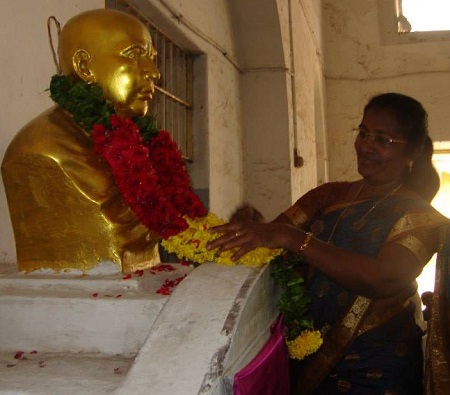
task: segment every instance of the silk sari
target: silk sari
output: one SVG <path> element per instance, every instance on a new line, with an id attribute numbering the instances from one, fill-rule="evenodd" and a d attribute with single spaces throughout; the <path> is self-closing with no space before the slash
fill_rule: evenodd
<path id="1" fill-rule="evenodd" d="M 304 274 L 312 299 L 311 312 L 315 328 L 321 330 L 324 335 L 324 343 L 320 350 L 297 366 L 292 375 L 297 378 L 294 392 L 302 395 L 343 393 L 354 394 L 422 394 L 422 331 L 415 321 L 415 307 L 410 298 L 416 293 L 416 284 L 412 283 L 397 295 L 384 299 L 368 299 L 350 292 L 339 285 L 322 273 L 308 269 Z M 286 213 L 293 222 L 312 231 L 318 239 L 354 252 L 376 257 L 386 242 L 396 242 L 409 249 L 424 263 L 437 250 L 436 231 L 449 221 L 431 207 L 426 201 L 411 193 L 403 193 L 398 195 L 372 198 L 367 200 L 327 205 L 322 198 L 324 187 L 314 199 L 314 192 L 305 199 L 301 199 Z M 321 208 L 303 210 L 305 201 L 313 202 Z M 330 184 L 331 189 L 335 186 L 339 192 L 348 187 L 348 183 Z M 327 190 L 327 197 L 334 195 Z M 315 218 L 310 217 L 312 211 Z"/>

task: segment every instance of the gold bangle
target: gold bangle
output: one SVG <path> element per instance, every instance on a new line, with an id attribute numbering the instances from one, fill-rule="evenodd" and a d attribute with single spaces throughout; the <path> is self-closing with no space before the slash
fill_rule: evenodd
<path id="1" fill-rule="evenodd" d="M 305 237 L 302 244 L 300 245 L 299 250 L 300 251 L 302 252 L 303 251 L 307 248 L 314 235 L 312 232 L 306 232 Z"/>

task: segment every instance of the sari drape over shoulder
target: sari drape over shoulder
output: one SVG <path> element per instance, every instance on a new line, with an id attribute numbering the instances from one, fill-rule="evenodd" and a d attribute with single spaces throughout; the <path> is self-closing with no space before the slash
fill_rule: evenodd
<path id="1" fill-rule="evenodd" d="M 414 317 L 415 307 L 410 298 L 416 293 L 417 285 L 413 282 L 395 296 L 383 299 L 369 299 L 348 291 L 322 273 L 309 268 L 306 280 L 312 299 L 311 312 L 315 328 L 321 330 L 324 335 L 324 343 L 320 350 L 301 364 L 297 389 L 299 394 L 362 393 L 367 394 L 374 393 L 421 394 L 422 360 L 421 340 L 423 331 L 416 325 Z M 448 223 L 448 219 L 431 207 L 429 203 L 412 193 L 406 192 L 396 195 L 349 202 L 345 200 L 351 183 L 330 183 L 311 191 L 285 212 L 294 224 L 310 230 L 320 240 L 354 252 L 376 257 L 386 243 L 398 243 L 413 252 L 420 262 L 426 263 L 438 248 L 439 228 Z"/>

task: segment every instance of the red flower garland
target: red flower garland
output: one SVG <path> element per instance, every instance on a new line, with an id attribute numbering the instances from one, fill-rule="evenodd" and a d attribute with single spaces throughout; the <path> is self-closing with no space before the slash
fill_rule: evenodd
<path id="1" fill-rule="evenodd" d="M 183 216 L 187 215 L 192 219 L 206 215 L 207 211 L 198 197 L 193 191 L 190 185 L 190 179 L 183 159 L 176 143 L 172 141 L 169 133 L 165 131 L 160 131 L 146 143 L 141 136 L 138 128 L 132 120 L 114 114 L 110 117 L 111 131 L 102 124 L 93 125 L 92 136 L 96 151 L 110 166 L 117 185 L 124 199 L 141 222 L 149 229 L 166 239 L 188 228 L 188 224 Z"/>

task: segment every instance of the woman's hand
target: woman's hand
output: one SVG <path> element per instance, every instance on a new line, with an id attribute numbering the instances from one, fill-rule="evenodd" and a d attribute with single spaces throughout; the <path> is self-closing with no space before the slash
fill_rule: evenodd
<path id="1" fill-rule="evenodd" d="M 216 249 L 220 252 L 232 249 L 236 250 L 231 259 L 237 260 L 250 251 L 258 247 L 265 247 L 270 249 L 281 248 L 289 249 L 296 245 L 297 240 L 299 243 L 303 238 L 302 232 L 293 226 L 288 224 L 275 222 L 267 223 L 260 223 L 245 221 L 236 222 L 238 221 L 211 228 L 209 232 L 216 233 L 221 233 L 222 235 L 209 243 L 207 247 L 209 250 Z"/>

